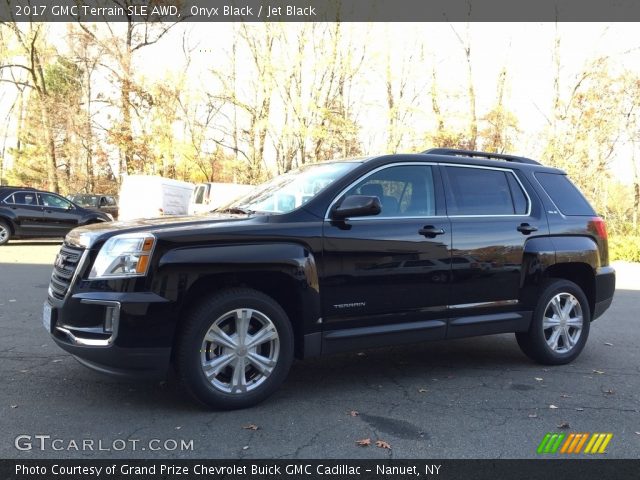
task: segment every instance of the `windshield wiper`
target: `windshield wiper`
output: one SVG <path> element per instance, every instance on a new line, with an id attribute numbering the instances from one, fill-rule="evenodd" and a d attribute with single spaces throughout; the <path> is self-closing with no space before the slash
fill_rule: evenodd
<path id="1" fill-rule="evenodd" d="M 230 207 L 219 209 L 214 210 L 213 212 L 218 213 L 242 214 L 244 214 L 249 215 L 254 213 L 254 211 L 243 207 L 233 206 L 234 207 Z"/>

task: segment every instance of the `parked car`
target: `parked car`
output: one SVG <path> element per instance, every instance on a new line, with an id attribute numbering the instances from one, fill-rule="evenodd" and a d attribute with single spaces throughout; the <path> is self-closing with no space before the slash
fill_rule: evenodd
<path id="1" fill-rule="evenodd" d="M 216 408 L 244 408 L 267 398 L 285 379 L 293 359 L 388 345 L 513 332 L 524 354 L 541 364 L 558 365 L 573 361 L 585 347 L 591 325 L 611 304 L 615 287 L 615 271 L 609 264 L 606 225 L 563 172 L 526 158 L 480 152 L 436 149 L 420 154 L 400 154 L 314 164 L 279 177 L 253 191 L 250 195 L 207 216 L 145 220 L 124 226 L 94 225 L 70 231 L 55 263 L 42 320 L 56 343 L 85 365 L 102 372 L 133 376 L 163 376 L 172 364 L 189 392 L 200 402 Z M 454 270 L 455 258 L 465 259 Z"/>
<path id="2" fill-rule="evenodd" d="M 115 196 L 95 194 L 73 194 L 66 197 L 76 204 L 91 210 L 100 211 L 108 214 L 117 220 L 118 216 L 118 204 Z"/>
<path id="3" fill-rule="evenodd" d="M 187 215 L 191 197 L 195 184 L 157 176 L 141 175 L 130 175 L 123 178 L 119 194 L 119 220 L 123 221 L 135 219 L 151 218 L 174 215 Z"/>
<path id="4" fill-rule="evenodd" d="M 241 184 L 208 182 L 206 183 L 196 184 L 189 205 L 189 214 L 193 215 L 208 212 L 227 204 L 240 197 L 249 193 L 255 186 Z"/>
<path id="5" fill-rule="evenodd" d="M 24 187 L 12 187 L 0 186 L 0 245 L 6 244 L 11 238 L 42 237 L 63 237 L 72 229 L 76 227 L 96 223 L 110 222 L 114 219 L 107 214 L 87 209 L 76 204 L 55 193 Z"/>

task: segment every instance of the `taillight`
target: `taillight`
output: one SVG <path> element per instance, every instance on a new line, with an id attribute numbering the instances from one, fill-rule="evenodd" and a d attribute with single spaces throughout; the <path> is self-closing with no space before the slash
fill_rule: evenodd
<path id="1" fill-rule="evenodd" d="M 589 227 L 601 238 L 606 239 L 608 238 L 606 224 L 603 218 L 599 217 L 593 217 L 589 223 Z"/>

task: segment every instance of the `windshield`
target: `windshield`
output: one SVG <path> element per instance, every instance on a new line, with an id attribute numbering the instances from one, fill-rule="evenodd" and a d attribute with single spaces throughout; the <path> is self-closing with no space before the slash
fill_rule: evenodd
<path id="1" fill-rule="evenodd" d="M 72 201 L 81 206 L 88 207 L 97 207 L 99 204 L 99 196 L 91 195 L 70 195 L 69 197 Z"/>
<path id="2" fill-rule="evenodd" d="M 287 213 L 305 204 L 322 190 L 349 171 L 356 167 L 359 163 L 351 162 L 341 162 L 337 163 L 323 163 L 306 166 L 294 171 L 281 175 L 262 185 L 257 187 L 250 193 L 216 210 L 220 212 L 230 210 L 235 210 L 245 213 L 257 212 L 276 213 Z"/>

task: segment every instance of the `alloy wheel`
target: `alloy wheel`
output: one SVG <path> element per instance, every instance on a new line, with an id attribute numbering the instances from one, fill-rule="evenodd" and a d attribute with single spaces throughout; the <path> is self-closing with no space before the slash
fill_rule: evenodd
<path id="1" fill-rule="evenodd" d="M 240 308 L 228 312 L 222 315 L 213 322 L 205 334 L 201 348 L 201 367 L 205 376 L 214 388 L 224 393 L 241 394 L 251 391 L 265 382 L 277 364 L 280 351 L 280 340 L 276 327 L 269 317 L 257 310 L 246 308 Z"/>
<path id="2" fill-rule="evenodd" d="M 583 328 L 583 317 L 582 308 L 577 298 L 573 295 L 569 293 L 559 293 L 550 300 L 545 309 L 543 320 L 543 333 L 547 344 L 550 349 L 557 353 L 564 354 L 570 352 L 577 344 L 580 338 Z"/>

